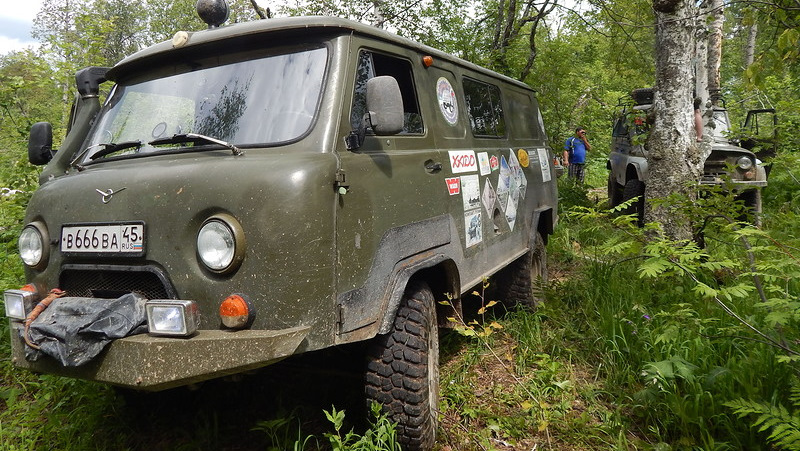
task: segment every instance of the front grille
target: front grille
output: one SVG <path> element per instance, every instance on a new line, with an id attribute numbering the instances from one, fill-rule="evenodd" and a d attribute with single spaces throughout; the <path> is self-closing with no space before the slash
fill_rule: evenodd
<path id="1" fill-rule="evenodd" d="M 151 267 L 125 267 L 105 266 L 73 265 L 75 266 L 62 268 L 59 287 L 72 297 L 116 298 L 128 293 L 135 292 L 149 299 L 167 299 L 176 298 L 174 291 L 164 274 L 158 269 Z"/>

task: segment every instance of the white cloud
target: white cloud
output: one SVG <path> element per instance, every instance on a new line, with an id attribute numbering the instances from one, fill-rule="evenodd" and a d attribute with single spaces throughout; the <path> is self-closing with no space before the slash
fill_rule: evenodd
<path id="1" fill-rule="evenodd" d="M 0 17 L 25 21 L 32 22 L 41 7 L 42 0 L 26 0 L 22 1 L 18 0 L 0 0 Z"/>
<path id="2" fill-rule="evenodd" d="M 31 46 L 36 47 L 40 44 L 30 36 L 30 31 L 33 21 L 41 6 L 42 0 L 0 0 L 0 41 L 0 55 L 6 54 L 12 51 L 19 51 Z"/>
<path id="3" fill-rule="evenodd" d="M 26 48 L 31 47 L 35 48 L 40 45 L 38 42 L 30 40 L 31 41 L 21 41 L 21 40 L 0 35 L 0 55 L 6 54 L 12 51 L 20 51 Z"/>

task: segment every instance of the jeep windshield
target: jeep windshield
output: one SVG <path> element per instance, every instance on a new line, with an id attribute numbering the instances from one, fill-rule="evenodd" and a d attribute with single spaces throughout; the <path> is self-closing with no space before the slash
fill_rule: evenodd
<path id="1" fill-rule="evenodd" d="M 254 146 L 272 146 L 299 139 L 310 129 L 319 104 L 327 60 L 327 49 L 322 47 L 254 56 L 251 52 L 245 55 L 229 55 L 178 63 L 167 68 L 155 68 L 153 72 L 125 80 L 115 85 L 83 147 L 83 152 L 77 159 L 85 165 L 109 158 L 122 158 L 167 152 Z M 210 139 L 176 139 L 182 136 L 199 136 Z"/>

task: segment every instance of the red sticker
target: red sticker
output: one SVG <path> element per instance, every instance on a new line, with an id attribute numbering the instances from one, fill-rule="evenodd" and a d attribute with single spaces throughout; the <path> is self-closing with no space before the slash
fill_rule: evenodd
<path id="1" fill-rule="evenodd" d="M 452 178 L 446 178 L 446 182 L 449 194 L 452 196 L 453 195 L 458 195 L 460 192 L 460 186 L 459 177 L 456 177 Z"/>
<path id="2" fill-rule="evenodd" d="M 492 156 L 490 159 L 490 166 L 492 170 L 496 170 L 499 166 L 499 161 L 497 157 L 496 156 Z"/>

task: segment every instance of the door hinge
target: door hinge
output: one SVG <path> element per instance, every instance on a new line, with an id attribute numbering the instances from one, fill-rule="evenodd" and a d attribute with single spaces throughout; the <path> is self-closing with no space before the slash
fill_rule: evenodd
<path id="1" fill-rule="evenodd" d="M 345 171 L 339 168 L 336 172 L 334 186 L 335 189 L 338 190 L 342 188 L 346 189 L 349 188 L 349 184 L 346 182 L 346 178 Z"/>

